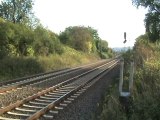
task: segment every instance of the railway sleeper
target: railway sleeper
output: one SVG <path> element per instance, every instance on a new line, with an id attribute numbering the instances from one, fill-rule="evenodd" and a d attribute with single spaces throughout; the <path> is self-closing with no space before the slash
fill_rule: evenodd
<path id="1" fill-rule="evenodd" d="M 62 90 L 63 88 L 66 89 L 72 89 L 76 87 L 72 86 L 68 85 L 70 86 L 62 86 Z"/>
<path id="2" fill-rule="evenodd" d="M 53 116 L 51 115 L 46 115 L 46 114 L 41 117 L 43 118 L 39 120 L 42 120 L 47 119 L 45 120 L 53 119 Z"/>
<path id="3" fill-rule="evenodd" d="M 53 98 L 44 96 L 40 96 L 40 98 L 50 100 L 56 100 L 58 98 Z"/>
<path id="4" fill-rule="evenodd" d="M 42 109 L 44 107 L 40 106 L 37 106 L 25 104 L 22 105 L 25 107 L 38 109 Z"/>
<path id="5" fill-rule="evenodd" d="M 56 110 L 51 110 L 47 113 L 52 114 L 58 114 L 58 111 Z"/>
<path id="6" fill-rule="evenodd" d="M 78 93 L 73 94 L 76 96 L 77 96 L 81 95 Z"/>
<path id="7" fill-rule="evenodd" d="M 19 116 L 28 117 L 32 115 L 33 114 L 27 114 L 21 113 L 11 112 L 7 112 L 7 114 L 12 115 Z"/>
<path id="8" fill-rule="evenodd" d="M 64 93 L 59 92 L 61 93 L 58 92 L 50 92 L 47 94 L 54 95 L 58 95 L 56 94 L 60 95 L 64 95 Z"/>
<path id="9" fill-rule="evenodd" d="M 51 110 L 49 111 L 40 118 L 40 120 L 45 120 L 43 119 L 47 120 L 52 119 L 53 120 L 54 119 L 54 115 L 56 115 L 60 112 L 56 110 Z"/>
<path id="10" fill-rule="evenodd" d="M 63 102 L 67 104 L 72 102 L 68 100 L 64 100 Z"/>
<path id="11" fill-rule="evenodd" d="M 72 90 L 76 87 L 63 87 L 61 88 L 59 89 L 61 90 Z"/>
<path id="12" fill-rule="evenodd" d="M 19 119 L 10 118 L 2 117 L 0 116 L 0 120 L 21 120 Z"/>
<path id="13" fill-rule="evenodd" d="M 74 99 L 78 97 L 79 96 L 73 95 L 71 95 L 70 98 Z"/>
<path id="14" fill-rule="evenodd" d="M 85 91 L 79 91 L 77 92 L 75 93 L 77 94 L 81 94 Z"/>
<path id="15" fill-rule="evenodd" d="M 29 110 L 37 110 L 35 111 L 42 109 L 40 108 L 27 107 L 22 106 L 19 108 Z"/>
<path id="16" fill-rule="evenodd" d="M 56 95 L 45 94 L 45 96 L 50 97 L 58 98 L 64 95 L 63 93 L 63 95 L 59 94 L 61 95 L 56 94 Z"/>
<path id="17" fill-rule="evenodd" d="M 75 101 L 74 100 L 73 98 L 67 98 L 67 100 L 71 101 Z"/>
<path id="18" fill-rule="evenodd" d="M 21 108 L 17 107 L 19 108 L 14 108 L 19 111 L 30 112 L 36 112 L 38 110 L 34 110 Z"/>
<path id="19" fill-rule="evenodd" d="M 54 109 L 59 110 L 63 110 L 65 108 L 58 106 L 60 107 L 55 106 Z"/>
<path id="20" fill-rule="evenodd" d="M 30 104 L 39 105 L 44 106 L 48 105 L 48 103 L 44 103 L 40 102 L 29 101 Z"/>
<path id="21" fill-rule="evenodd" d="M 65 89 L 59 89 L 58 92 L 69 92 L 71 90 Z"/>
<path id="22" fill-rule="evenodd" d="M 59 105 L 63 107 L 66 107 L 68 105 L 65 103 L 60 103 Z"/>
<path id="23" fill-rule="evenodd" d="M 36 110 L 28 109 L 24 110 L 26 109 L 21 109 L 17 110 L 15 109 L 11 111 L 10 112 L 18 114 L 27 114 L 31 115 L 35 113 L 41 109 Z"/>
<path id="24" fill-rule="evenodd" d="M 65 94 L 67 92 L 63 91 L 54 91 L 51 93 L 56 94 L 58 93 L 59 94 Z"/>
<path id="25" fill-rule="evenodd" d="M 35 101 L 42 102 L 50 103 L 54 101 L 55 100 L 50 100 L 38 99 L 39 98 L 35 99 Z"/>

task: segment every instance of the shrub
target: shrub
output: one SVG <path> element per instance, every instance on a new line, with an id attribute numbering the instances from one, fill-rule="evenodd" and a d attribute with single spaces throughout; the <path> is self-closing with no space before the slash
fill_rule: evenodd
<path id="1" fill-rule="evenodd" d="M 36 59 L 32 57 L 33 58 L 29 57 L 25 57 L 27 58 L 21 57 L 5 57 L 4 59 L 0 60 L 0 69 L 1 67 L 0 72 L 0 77 L 4 79 L 11 79 L 19 77 L 22 77 L 38 73 L 44 72 L 44 70 L 41 65 L 42 64 L 38 63 Z"/>
<path id="2" fill-rule="evenodd" d="M 44 27 L 39 26 L 35 29 L 34 34 L 35 34 L 34 38 L 35 36 L 34 40 L 33 47 L 35 51 L 36 56 L 37 55 L 41 55 L 46 56 L 50 54 L 56 53 L 61 54 L 63 53 L 63 47 L 60 42 L 57 35 L 50 31 L 43 28 Z"/>

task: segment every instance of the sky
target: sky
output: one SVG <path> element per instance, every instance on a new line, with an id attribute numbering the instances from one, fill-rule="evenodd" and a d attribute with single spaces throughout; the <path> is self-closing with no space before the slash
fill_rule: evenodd
<path id="1" fill-rule="evenodd" d="M 35 2 L 33 9 L 34 12 L 36 17 L 39 18 L 42 25 L 46 27 L 54 32 L 58 34 L 63 31 L 68 27 L 71 26 L 89 26 L 97 30 L 101 39 L 104 40 L 108 41 L 109 45 L 109 47 L 123 47 L 134 46 L 135 39 L 140 35 L 145 33 L 144 21 L 146 10 L 142 8 L 137 9 L 136 7 L 132 5 L 132 0 L 34 0 Z M 126 44 L 123 43 L 124 39 L 124 32 L 128 33 L 127 34 L 127 40 Z"/>

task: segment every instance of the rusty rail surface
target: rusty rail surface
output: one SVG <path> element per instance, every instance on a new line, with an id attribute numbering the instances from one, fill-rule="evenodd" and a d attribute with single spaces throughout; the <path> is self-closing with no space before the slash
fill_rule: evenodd
<path id="1" fill-rule="evenodd" d="M 77 67 L 69 69 L 66 69 L 58 71 L 55 72 L 55 71 L 50 72 L 46 73 L 37 74 L 29 77 L 25 77 L 10 81 L 5 82 L 3 83 L 4 85 L 0 87 L 0 93 L 5 93 L 5 92 L 13 90 L 18 88 L 23 87 L 27 85 L 29 85 L 37 82 L 44 81 L 47 79 L 52 78 L 56 76 L 57 77 L 63 74 L 63 75 L 66 74 L 74 72 L 82 69 L 83 68 L 91 66 L 105 62 L 103 61 L 99 62 L 96 62 L 88 65 L 80 66 L 82 67 Z M 2 84 L 1 82 L 0 84 Z"/>
<path id="2" fill-rule="evenodd" d="M 109 62 L 90 70 L 84 73 L 67 80 L 58 84 L 54 86 L 44 90 L 22 100 L 10 105 L 0 109 L 0 119 L 7 120 L 16 120 L 21 119 L 34 120 L 42 118 L 52 119 L 53 117 L 53 115 L 57 109 L 63 109 L 63 107 L 70 103 L 88 88 L 102 77 L 115 66 L 116 66 L 119 60 L 120 59 L 114 59 L 110 61 Z"/>

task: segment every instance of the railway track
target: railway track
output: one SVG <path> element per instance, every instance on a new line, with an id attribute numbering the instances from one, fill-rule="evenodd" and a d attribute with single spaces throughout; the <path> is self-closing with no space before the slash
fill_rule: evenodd
<path id="1" fill-rule="evenodd" d="M 8 92 L 11 92 L 13 90 L 19 89 L 26 86 L 27 88 L 27 86 L 41 84 L 43 82 L 49 81 L 50 80 L 54 78 L 58 78 L 59 76 L 66 75 L 80 71 L 81 71 L 89 67 L 92 68 L 93 66 L 102 64 L 107 61 L 100 61 L 102 62 L 91 63 L 93 64 L 86 65 L 79 67 L 68 69 L 66 69 L 58 71 L 53 71 L 46 73 L 39 74 L 27 77 L 24 77 L 22 78 L 9 81 L 3 82 L 0 83 L 0 94 L 4 94 Z"/>
<path id="2" fill-rule="evenodd" d="M 110 61 L 86 72 L 69 79 L 54 86 L 37 93 L 22 100 L 10 105 L 0 109 L 0 119 L 3 120 L 14 120 L 25 119 L 29 120 L 44 119 L 48 120 L 49 119 L 53 119 L 53 116 L 57 114 L 59 110 L 61 110 L 75 99 L 81 94 L 84 92 L 97 81 L 103 76 L 118 63 L 119 59 L 114 59 Z"/>

